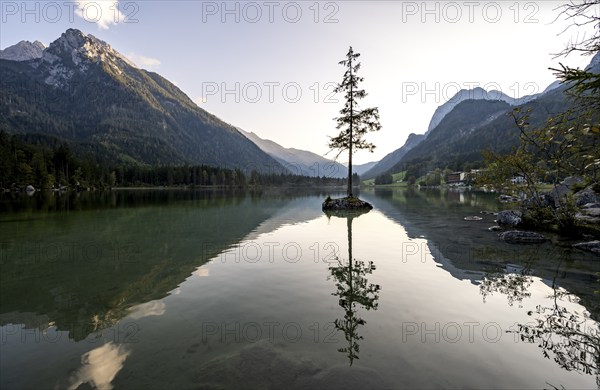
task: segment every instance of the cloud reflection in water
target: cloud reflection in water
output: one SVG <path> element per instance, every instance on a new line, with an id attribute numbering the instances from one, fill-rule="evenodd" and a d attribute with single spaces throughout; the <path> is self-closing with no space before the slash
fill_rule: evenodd
<path id="1" fill-rule="evenodd" d="M 72 377 L 71 384 L 67 389 L 72 390 L 76 389 L 81 385 L 87 383 L 96 388 L 103 390 L 109 390 L 113 388 L 111 383 L 117 374 L 122 368 L 124 362 L 130 353 L 123 345 L 116 345 L 110 342 L 98 348 L 92 350 L 84 354 L 81 359 L 82 366 Z"/>

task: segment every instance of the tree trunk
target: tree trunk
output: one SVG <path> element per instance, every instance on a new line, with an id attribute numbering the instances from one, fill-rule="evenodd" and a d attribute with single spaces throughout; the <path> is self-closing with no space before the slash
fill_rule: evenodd
<path id="1" fill-rule="evenodd" d="M 348 173 L 348 181 L 347 194 L 348 198 L 353 196 L 352 189 L 352 140 L 350 140 L 349 152 Z M 352 136 L 352 124 L 350 124 L 350 136 Z"/>
<path id="2" fill-rule="evenodd" d="M 353 138 L 353 92 L 352 77 L 353 79 L 352 70 L 352 63 L 351 58 L 349 63 L 350 69 L 350 115 L 349 138 L 349 149 L 348 172 L 348 176 L 347 197 L 353 197 L 352 188 L 352 162 L 353 142 L 352 144 Z"/>

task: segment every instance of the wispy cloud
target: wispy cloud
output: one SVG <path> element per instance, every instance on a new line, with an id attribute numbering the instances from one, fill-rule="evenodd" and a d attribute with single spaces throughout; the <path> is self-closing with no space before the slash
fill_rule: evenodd
<path id="1" fill-rule="evenodd" d="M 130 53 L 126 55 L 127 59 L 134 63 L 136 66 L 150 68 L 157 67 L 161 64 L 160 60 L 154 58 L 148 57 L 131 52 L 132 53 Z"/>
<path id="2" fill-rule="evenodd" d="M 112 0 L 97 0 L 93 1 L 89 0 L 80 0 L 76 2 L 77 6 L 75 10 L 75 14 L 85 20 L 91 23 L 95 23 L 99 29 L 107 29 L 112 25 L 116 25 L 124 20 L 126 18 L 120 10 L 118 1 Z"/>

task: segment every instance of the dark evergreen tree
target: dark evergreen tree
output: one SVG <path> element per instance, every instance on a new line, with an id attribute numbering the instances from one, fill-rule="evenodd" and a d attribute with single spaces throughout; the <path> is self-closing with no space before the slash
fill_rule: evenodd
<path id="1" fill-rule="evenodd" d="M 378 185 L 383 185 L 392 184 L 393 182 L 393 177 L 391 174 L 387 173 L 376 177 L 374 181 L 375 184 Z"/>
<path id="2" fill-rule="evenodd" d="M 330 138 L 329 148 L 339 150 L 336 159 L 343 151 L 348 150 L 349 155 L 348 168 L 347 196 L 352 197 L 352 158 L 354 151 L 362 149 L 367 149 L 372 152 L 376 146 L 368 142 L 363 137 L 369 131 L 376 131 L 380 130 L 379 115 L 378 108 L 367 108 L 361 110 L 358 104 L 358 100 L 367 96 L 367 93 L 358 86 L 365 79 L 356 75 L 362 65 L 356 59 L 361 55 L 353 51 L 352 47 L 350 47 L 345 60 L 338 63 L 346 68 L 342 82 L 338 84 L 335 90 L 336 93 L 344 93 L 345 102 L 344 106 L 340 111 L 341 116 L 334 118 L 337 123 L 336 129 L 342 129 L 338 136 Z"/>

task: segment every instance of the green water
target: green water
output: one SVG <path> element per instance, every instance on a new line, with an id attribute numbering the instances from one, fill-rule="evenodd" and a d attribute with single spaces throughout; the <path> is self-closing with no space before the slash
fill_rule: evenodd
<path id="1" fill-rule="evenodd" d="M 2 388 L 357 388 L 596 388 L 598 384 L 598 286 L 599 258 L 571 248 L 571 242 L 555 237 L 544 245 L 509 245 L 487 229 L 495 223 L 493 213 L 504 208 L 491 193 L 405 190 L 363 192 L 360 196 L 374 204 L 375 210 L 359 216 L 325 216 L 319 206 L 327 193 L 290 191 L 261 192 L 125 191 L 104 194 L 9 196 L 0 199 L 0 383 Z M 480 216 L 482 221 L 465 221 L 466 216 Z"/>

